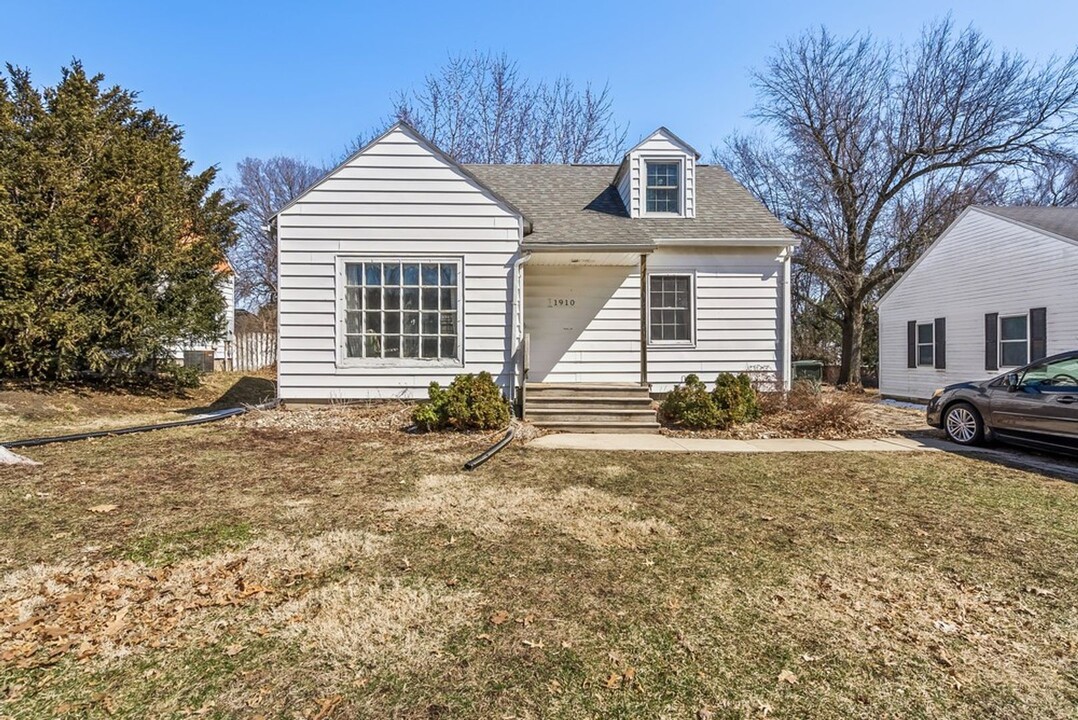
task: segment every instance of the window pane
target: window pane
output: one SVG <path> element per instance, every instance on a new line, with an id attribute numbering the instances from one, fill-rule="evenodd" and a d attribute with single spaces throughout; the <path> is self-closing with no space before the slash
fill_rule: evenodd
<path id="1" fill-rule="evenodd" d="M 1007 342 L 1001 343 L 1001 365 L 1010 367 L 1026 365 L 1027 361 L 1027 344 L 1024 340 L 1017 342 Z"/>
<path id="2" fill-rule="evenodd" d="M 381 357 L 381 337 L 374 335 L 364 335 L 365 340 L 364 344 L 366 357 L 378 358 Z"/>
<path id="3" fill-rule="evenodd" d="M 441 352 L 440 356 L 443 358 L 456 358 L 456 337 L 442 337 L 440 341 L 441 345 Z"/>
<path id="4" fill-rule="evenodd" d="M 441 296 L 441 310 L 456 310 L 456 294 L 457 292 L 455 288 L 444 288 L 440 290 Z"/>
<path id="5" fill-rule="evenodd" d="M 400 285 L 400 265 L 396 263 L 391 264 L 384 264 L 383 268 L 385 285 Z"/>
<path id="6" fill-rule="evenodd" d="M 918 343 L 933 343 L 933 324 L 921 324 L 917 326 Z"/>
<path id="7" fill-rule="evenodd" d="M 434 312 L 424 312 L 422 315 L 422 332 L 425 334 L 438 334 L 438 313 Z"/>
<path id="8" fill-rule="evenodd" d="M 457 329 L 457 316 L 455 312 L 443 312 L 441 315 L 441 321 L 440 332 L 443 336 L 448 335 L 456 335 Z"/>
<path id="9" fill-rule="evenodd" d="M 419 313 L 415 312 L 406 312 L 403 317 L 404 321 L 403 332 L 407 334 L 418 334 L 419 330 Z"/>
<path id="10" fill-rule="evenodd" d="M 357 263 L 353 264 L 346 264 L 346 285 L 362 285 L 362 265 Z"/>
<path id="11" fill-rule="evenodd" d="M 930 343 L 929 345 L 918 345 L 918 365 L 933 365 L 933 347 Z"/>
<path id="12" fill-rule="evenodd" d="M 357 311 L 346 311 L 346 333 L 350 334 L 354 334 L 362 332 L 362 313 Z"/>
<path id="13" fill-rule="evenodd" d="M 438 358 L 438 353 L 439 341 L 437 337 L 424 337 L 422 340 L 422 358 Z"/>
<path id="14" fill-rule="evenodd" d="M 456 264 L 444 263 L 440 265 L 441 284 L 444 286 L 456 286 L 457 282 L 457 268 Z"/>
<path id="15" fill-rule="evenodd" d="M 408 358 L 414 358 L 419 357 L 419 340 L 418 336 L 408 335 L 403 337 L 402 356 Z"/>
<path id="16" fill-rule="evenodd" d="M 438 309 L 438 296 L 439 292 L 437 288 L 428 288 L 424 287 L 422 290 L 422 309 L 427 310 L 434 310 Z"/>
<path id="17" fill-rule="evenodd" d="M 367 285 L 381 285 L 381 263 L 367 263 L 364 265 L 365 283 Z"/>
<path id="18" fill-rule="evenodd" d="M 386 312 L 384 315 L 384 332 L 387 334 L 397 334 L 401 332 L 401 316 L 399 312 Z"/>
<path id="19" fill-rule="evenodd" d="M 416 264 L 404 264 L 402 267 L 403 285 L 419 285 L 419 266 Z"/>
<path id="20" fill-rule="evenodd" d="M 362 337 L 357 335 L 355 336 L 348 336 L 346 339 L 346 351 L 347 357 L 355 358 L 362 357 L 363 344 Z"/>
<path id="21" fill-rule="evenodd" d="M 407 310 L 415 310 L 419 309 L 419 288 L 405 288 L 403 291 L 403 307 Z"/>
<path id="22" fill-rule="evenodd" d="M 395 358 L 400 357 L 401 344 L 401 340 L 399 336 L 389 335 L 385 337 L 384 351 L 385 349 L 384 356 L 388 358 Z"/>
<path id="23" fill-rule="evenodd" d="M 346 290 L 346 309 L 353 310 L 362 309 L 362 288 L 354 287 L 348 287 Z"/>
<path id="24" fill-rule="evenodd" d="M 1014 317 L 1005 317 L 1000 320 L 1000 334 L 1001 340 L 1025 340 L 1027 319 L 1024 315 Z"/>
<path id="25" fill-rule="evenodd" d="M 422 285 L 438 285 L 438 275 L 439 277 L 438 265 L 424 263 L 422 266 Z"/>
<path id="26" fill-rule="evenodd" d="M 368 310 L 376 310 L 381 308 L 381 294 L 382 290 L 378 287 L 374 287 L 372 288 L 366 288 L 364 292 L 366 305 L 365 308 Z"/>
<path id="27" fill-rule="evenodd" d="M 365 315 L 365 331 L 368 333 L 382 333 L 381 320 L 381 312 L 367 312 Z"/>
<path id="28" fill-rule="evenodd" d="M 397 288 L 386 288 L 384 291 L 384 298 L 385 308 L 391 310 L 400 309 L 401 295 L 401 290 Z"/>

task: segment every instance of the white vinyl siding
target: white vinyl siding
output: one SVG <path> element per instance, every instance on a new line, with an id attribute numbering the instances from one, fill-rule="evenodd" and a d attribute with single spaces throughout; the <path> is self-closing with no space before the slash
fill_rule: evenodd
<path id="1" fill-rule="evenodd" d="M 1078 308 L 1073 301 L 1078 277 L 1078 246 L 972 208 L 954 224 L 880 304 L 880 390 L 883 395 L 928 400 L 936 388 L 958 382 L 995 377 L 1005 370 L 985 370 L 985 315 L 995 313 L 1002 317 L 1027 314 L 1031 308 L 1047 308 L 1047 355 L 1078 348 Z M 907 321 L 914 318 L 928 318 L 945 314 L 947 318 L 947 369 L 907 368 Z"/>
<path id="2" fill-rule="evenodd" d="M 513 356 L 510 339 L 512 287 L 511 268 L 519 252 L 522 221 L 471 180 L 430 152 L 419 140 L 400 127 L 329 176 L 278 217 L 280 281 L 279 346 L 279 395 L 283 401 L 316 402 L 355 399 L 426 397 L 429 382 L 448 383 L 457 373 L 489 371 L 507 392 L 512 380 Z M 455 362 L 391 359 L 373 363 L 365 358 L 342 360 L 341 345 L 347 287 L 339 278 L 345 263 L 355 260 L 451 260 L 459 263 L 460 325 L 458 357 Z"/>
<path id="3" fill-rule="evenodd" d="M 668 392 L 689 373 L 695 373 L 710 384 L 719 372 L 761 371 L 780 375 L 784 367 L 783 329 L 785 256 L 774 249 L 718 249 L 711 251 L 661 248 L 648 258 L 649 275 L 678 274 L 694 276 L 695 346 L 648 344 L 648 380 L 654 393 Z M 525 328 L 532 338 L 530 381 L 563 382 L 640 382 L 640 279 L 638 267 L 546 265 L 525 264 Z M 551 299 L 573 298 L 574 305 L 549 308 Z"/>

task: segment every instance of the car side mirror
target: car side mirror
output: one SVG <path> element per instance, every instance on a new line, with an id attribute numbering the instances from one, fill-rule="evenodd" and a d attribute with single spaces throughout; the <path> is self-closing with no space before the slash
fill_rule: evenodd
<path id="1" fill-rule="evenodd" d="M 1020 380 L 1018 373 L 1012 372 L 1005 375 L 1005 383 L 1009 391 L 1015 391 L 1018 389 Z"/>

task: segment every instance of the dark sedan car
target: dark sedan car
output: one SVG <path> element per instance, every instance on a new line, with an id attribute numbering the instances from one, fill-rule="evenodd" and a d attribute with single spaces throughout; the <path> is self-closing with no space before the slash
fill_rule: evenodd
<path id="1" fill-rule="evenodd" d="M 990 380 L 955 384 L 936 391 L 928 405 L 927 420 L 930 425 L 942 428 L 951 440 L 962 445 L 974 445 L 983 442 L 988 434 L 997 439 L 1047 450 L 1078 453 L 1078 350 L 1049 357 Z"/>

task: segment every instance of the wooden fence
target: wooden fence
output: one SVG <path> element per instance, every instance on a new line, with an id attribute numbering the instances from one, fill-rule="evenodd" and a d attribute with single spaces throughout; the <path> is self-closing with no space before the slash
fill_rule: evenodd
<path id="1" fill-rule="evenodd" d="M 238 333 L 235 337 L 233 366 L 236 371 L 256 371 L 274 365 L 277 360 L 277 348 L 276 337 L 275 333 L 257 332 L 248 332 L 244 333 Z"/>

